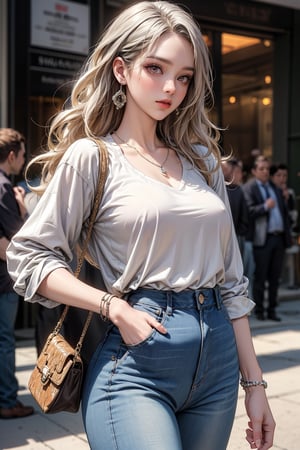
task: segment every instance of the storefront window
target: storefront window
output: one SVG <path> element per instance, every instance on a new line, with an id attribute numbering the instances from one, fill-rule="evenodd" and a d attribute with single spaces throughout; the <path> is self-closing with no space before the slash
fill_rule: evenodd
<path id="1" fill-rule="evenodd" d="M 214 81 L 213 92 L 214 98 L 209 100 L 209 102 L 206 106 L 211 121 L 217 125 L 220 125 L 222 113 L 220 109 L 221 104 L 219 100 L 221 97 L 220 85 L 219 81 L 220 79 L 219 74 L 220 76 L 218 64 L 220 60 L 217 42 L 218 41 L 217 36 L 214 32 L 207 31 L 203 33 L 203 37 L 205 41 L 210 53 L 213 72 L 213 83 Z"/>
<path id="2" fill-rule="evenodd" d="M 226 129 L 223 140 L 223 146 L 226 153 L 231 151 L 246 163 L 251 164 L 253 150 L 259 151 L 267 157 L 272 157 L 272 125 L 273 91 L 272 87 L 273 71 L 273 42 L 269 39 L 263 39 L 255 37 L 226 33 L 222 33 L 221 38 L 222 45 L 221 49 L 222 67 L 222 127 Z"/>
<path id="3" fill-rule="evenodd" d="M 42 96 L 32 96 L 29 98 L 30 124 L 29 130 L 30 140 L 30 147 L 29 151 L 31 156 L 35 156 L 40 153 L 43 152 L 43 148 L 45 148 L 49 123 L 51 119 L 58 111 L 62 109 L 63 103 L 63 99 L 58 97 Z"/>

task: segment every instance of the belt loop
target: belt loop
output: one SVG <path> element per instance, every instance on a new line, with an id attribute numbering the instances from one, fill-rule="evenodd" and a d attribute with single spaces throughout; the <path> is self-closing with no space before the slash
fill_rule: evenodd
<path id="1" fill-rule="evenodd" d="M 222 299 L 220 293 L 220 291 L 219 286 L 216 286 L 213 288 L 214 292 L 215 300 L 218 311 L 219 310 L 221 309 Z"/>
<path id="2" fill-rule="evenodd" d="M 172 291 L 167 291 L 166 294 L 166 311 L 167 315 L 171 316 L 172 314 L 172 309 L 173 311 L 172 304 Z"/>

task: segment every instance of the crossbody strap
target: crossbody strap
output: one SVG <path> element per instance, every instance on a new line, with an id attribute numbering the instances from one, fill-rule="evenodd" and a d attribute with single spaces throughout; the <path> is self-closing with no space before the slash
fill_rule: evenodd
<path id="1" fill-rule="evenodd" d="M 91 139 L 97 144 L 99 151 L 99 172 L 96 191 L 93 207 L 88 222 L 88 230 L 79 255 L 76 269 L 74 273 L 75 277 L 78 278 L 87 252 L 87 248 L 95 221 L 104 192 L 104 186 L 107 178 L 108 166 L 108 152 L 105 143 L 99 139 Z M 79 355 L 81 350 L 82 344 L 92 318 L 93 312 L 89 311 L 87 318 L 84 324 L 83 329 L 75 350 L 75 354 Z M 57 323 L 53 332 L 54 335 L 59 333 L 69 309 L 69 305 L 66 305 Z"/>

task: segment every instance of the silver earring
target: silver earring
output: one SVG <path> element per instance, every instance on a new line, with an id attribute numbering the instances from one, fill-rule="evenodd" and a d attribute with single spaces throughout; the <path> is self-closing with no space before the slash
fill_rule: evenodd
<path id="1" fill-rule="evenodd" d="M 180 113 L 180 109 L 179 111 L 178 107 L 175 111 L 175 115 L 178 117 Z"/>
<path id="2" fill-rule="evenodd" d="M 120 85 L 120 89 L 112 96 L 112 100 L 114 104 L 118 110 L 124 107 L 125 103 L 127 102 L 127 98 L 125 93 L 123 91 L 123 87 L 124 86 Z"/>

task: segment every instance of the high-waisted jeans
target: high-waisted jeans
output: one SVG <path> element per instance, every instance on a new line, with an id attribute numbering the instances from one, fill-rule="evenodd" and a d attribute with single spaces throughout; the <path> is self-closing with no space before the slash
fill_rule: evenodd
<path id="1" fill-rule="evenodd" d="M 128 346 L 123 342 L 117 327 L 112 326 L 105 340 L 96 351 L 89 366 L 84 388 L 82 405 L 83 417 L 91 450 L 221 450 L 226 449 L 231 430 L 236 408 L 239 372 L 237 353 L 233 328 L 217 288 L 213 289 L 188 290 L 178 293 L 166 291 L 139 289 L 128 296 L 128 302 L 135 308 L 146 311 L 164 324 L 168 331 L 165 336 L 154 329 L 151 335 L 138 345 Z"/>

